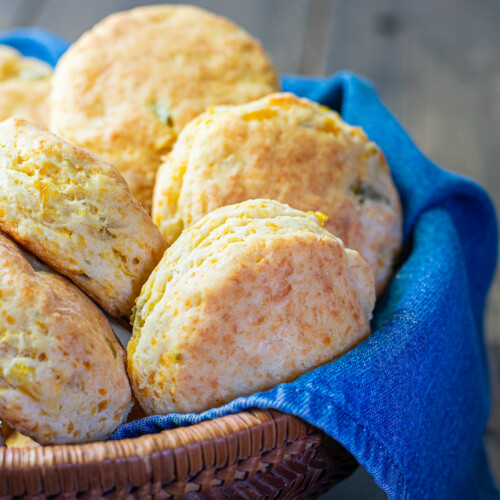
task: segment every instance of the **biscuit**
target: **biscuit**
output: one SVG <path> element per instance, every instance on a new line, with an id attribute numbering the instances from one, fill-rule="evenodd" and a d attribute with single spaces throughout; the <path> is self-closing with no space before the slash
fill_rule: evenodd
<path id="1" fill-rule="evenodd" d="M 48 64 L 34 58 L 22 57 L 18 51 L 6 45 L 0 45 L 0 121 L 13 116 L 18 116 L 45 127 L 49 120 L 49 98 L 52 70 Z"/>
<path id="2" fill-rule="evenodd" d="M 166 247 L 166 243 L 146 212 L 132 196 L 125 181 L 114 167 L 96 157 L 21 119 L 12 118 L 0 123 L 0 228 L 54 268 L 69 278 L 113 316 L 128 316 L 144 282 L 160 259 Z"/>
<path id="3" fill-rule="evenodd" d="M 320 211 L 327 215 L 326 229 L 343 240 L 346 247 L 357 250 L 369 263 L 375 275 L 377 291 L 381 292 L 389 279 L 402 239 L 402 218 L 400 201 L 383 154 L 361 129 L 345 124 L 337 113 L 315 103 L 287 93 L 271 95 L 245 105 L 213 108 L 191 122 L 183 131 L 173 149 L 158 172 L 153 201 L 153 219 L 168 242 L 172 243 L 182 230 L 215 208 L 255 198 L 275 199 L 304 211 Z"/>
<path id="4" fill-rule="evenodd" d="M 230 21 L 196 7 L 163 5 L 144 7 L 114 14 L 104 19 L 77 41 L 61 59 L 56 68 L 53 81 L 51 130 L 76 145 L 88 149 L 116 166 L 126 179 L 135 197 L 149 210 L 150 206 L 155 173 L 164 156 L 170 149 L 181 129 L 193 118 L 213 104 L 235 104 L 247 102 L 277 90 L 279 86 L 277 75 L 269 59 L 258 41 Z"/>
<path id="5" fill-rule="evenodd" d="M 80 443 L 104 439 L 124 422 L 132 406 L 132 395 L 125 368 L 125 353 L 100 310 L 67 279 L 53 273 L 35 270 L 14 242 L 0 232 L 0 330 L 0 418 L 12 427 L 42 444 Z"/>
<path id="6" fill-rule="evenodd" d="M 232 400 L 294 379 L 309 370 L 332 360 L 357 344 L 370 334 L 369 324 L 375 299 L 373 273 L 357 252 L 345 248 L 340 240 L 321 227 L 322 214 L 307 214 L 272 200 L 251 200 L 215 210 L 187 229 L 169 249 L 144 286 L 136 304 L 132 338 L 127 347 L 127 369 L 135 395 L 148 414 L 200 412 Z"/>

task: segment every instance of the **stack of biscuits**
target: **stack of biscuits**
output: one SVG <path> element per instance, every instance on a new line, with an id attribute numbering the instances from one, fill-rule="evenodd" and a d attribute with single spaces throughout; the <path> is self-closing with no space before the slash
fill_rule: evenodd
<path id="1" fill-rule="evenodd" d="M 348 351 L 368 337 L 374 303 L 391 278 L 401 245 L 402 208 L 383 153 L 360 128 L 346 124 L 335 111 L 289 93 L 281 93 L 275 68 L 257 40 L 231 22 L 194 6 L 147 6 L 109 16 L 84 35 L 65 53 L 54 70 L 0 46 L 0 125 L 0 419 L 11 428 L 42 444 L 81 443 L 105 439 L 128 418 L 135 403 L 146 415 L 199 412 L 294 379 Z M 110 325 L 110 318 L 132 325 L 132 337 L 120 343 Z"/>

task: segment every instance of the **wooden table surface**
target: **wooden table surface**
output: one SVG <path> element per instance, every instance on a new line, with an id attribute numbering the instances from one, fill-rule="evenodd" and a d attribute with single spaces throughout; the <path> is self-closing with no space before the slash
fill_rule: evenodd
<path id="1" fill-rule="evenodd" d="M 367 77 L 375 83 L 383 100 L 398 118 L 425 154 L 444 168 L 469 176 L 485 186 L 498 209 L 500 200 L 500 2 L 493 0 L 424 0 L 417 2 L 402 0 L 208 0 L 190 2 L 229 17 L 262 41 L 281 73 L 328 75 L 341 69 L 350 69 Z M 139 5 L 169 2 L 122 0 L 0 0 L 0 29 L 22 26 L 40 26 L 73 40 L 107 14 Z M 497 276 L 490 293 L 485 325 L 490 359 L 493 407 L 487 438 L 491 466 L 500 484 L 500 280 Z M 385 498 L 363 469 L 322 498 Z"/>

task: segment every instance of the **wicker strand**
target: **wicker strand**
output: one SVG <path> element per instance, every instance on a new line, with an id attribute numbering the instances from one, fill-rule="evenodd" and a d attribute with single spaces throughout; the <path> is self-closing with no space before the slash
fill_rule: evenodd
<path id="1" fill-rule="evenodd" d="M 241 498 L 271 499 L 280 498 L 312 498 L 349 475 L 357 466 L 355 459 L 339 444 L 298 418 L 275 411 L 251 410 L 188 427 L 164 431 L 158 434 L 120 441 L 76 446 L 61 446 L 33 448 L 0 448 L 0 500 L 11 500 L 22 497 L 34 500 L 44 500 L 50 496 L 63 500 L 81 498 L 89 500 L 106 499 L 121 500 L 136 498 L 143 500 L 194 499 L 215 500 Z"/>

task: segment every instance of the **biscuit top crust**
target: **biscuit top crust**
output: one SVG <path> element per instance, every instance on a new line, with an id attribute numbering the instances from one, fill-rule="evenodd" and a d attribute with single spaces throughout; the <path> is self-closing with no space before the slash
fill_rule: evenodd
<path id="1" fill-rule="evenodd" d="M 43 126 L 49 123 L 49 107 L 48 100 L 50 91 L 52 68 L 46 63 L 35 58 L 23 57 L 17 50 L 5 45 L 0 45 L 0 121 L 15 115 L 21 117 Z"/>
<path id="2" fill-rule="evenodd" d="M 370 265 L 375 275 L 378 292 L 387 284 L 402 238 L 402 218 L 400 202 L 383 153 L 360 128 L 347 125 L 335 111 L 289 93 L 278 93 L 244 105 L 213 107 L 186 126 L 165 162 L 159 169 L 153 202 L 153 219 L 166 239 L 172 244 L 182 230 L 215 208 L 256 198 L 274 199 L 305 211 L 320 211 L 327 215 L 326 229 L 343 240 L 345 245 L 360 252 Z"/>
<path id="3" fill-rule="evenodd" d="M 18 118 L 12 118 L 0 123 L 0 227 L 42 259 L 74 282 L 111 314 L 118 316 L 128 316 L 141 287 L 163 254 L 167 245 L 146 212 L 132 196 L 125 181 L 115 168 L 93 155 L 66 142 L 52 134 Z"/>
<path id="4" fill-rule="evenodd" d="M 0 45 L 0 83 L 12 79 L 17 79 L 21 81 L 34 81 L 46 79 L 50 79 L 52 73 L 52 69 L 49 64 L 37 59 L 29 57 L 23 57 L 18 51 L 11 47 L 6 45 Z"/>
<path id="5" fill-rule="evenodd" d="M 205 110 L 207 106 L 217 104 L 235 104 L 249 101 L 278 90 L 279 84 L 274 68 L 258 41 L 230 21 L 196 7 L 179 5 L 142 7 L 108 16 L 80 38 L 63 56 L 56 67 L 53 86 L 51 130 L 75 144 L 88 149 L 114 164 L 124 175 L 137 199 L 146 206 L 150 207 L 155 172 L 163 157 L 171 148 L 180 130 L 193 118 Z"/>
<path id="6" fill-rule="evenodd" d="M 131 392 L 124 366 L 124 352 L 101 311 L 75 286 L 65 278 L 31 265 L 15 243 L 0 232 L 0 373 L 0 418 L 16 429 L 43 444 L 78 443 L 104 439 L 127 418 L 131 405 Z"/>
<path id="7" fill-rule="evenodd" d="M 322 214 L 307 214 L 271 200 L 252 200 L 215 210 L 185 230 L 177 241 L 170 247 L 144 287 L 136 305 L 132 338 L 127 347 L 128 371 L 135 393 L 147 413 L 202 411 L 240 396 L 267 389 L 280 382 L 291 380 L 308 370 L 333 359 L 358 343 L 369 334 L 369 325 L 375 298 L 373 275 L 366 263 L 357 252 L 345 249 L 342 243 L 321 226 Z"/>

